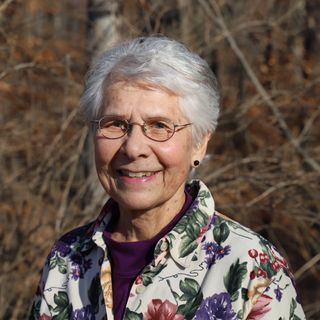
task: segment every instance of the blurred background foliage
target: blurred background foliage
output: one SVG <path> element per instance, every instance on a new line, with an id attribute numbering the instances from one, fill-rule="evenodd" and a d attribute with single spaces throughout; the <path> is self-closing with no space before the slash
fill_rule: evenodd
<path id="1" fill-rule="evenodd" d="M 0 225 L 0 319 L 25 319 L 46 256 L 55 239 L 67 230 L 96 218 L 106 197 L 95 177 L 90 138 L 78 114 L 79 97 L 83 87 L 83 79 L 90 60 L 101 51 L 117 41 L 141 35 L 162 34 L 183 42 L 206 59 L 218 77 L 222 96 L 222 112 L 218 129 L 211 142 L 206 159 L 195 174 L 206 182 L 214 194 L 218 210 L 259 232 L 275 244 L 288 260 L 295 275 L 305 311 L 308 319 L 320 319 L 320 294 L 319 289 L 320 267 L 319 193 L 320 175 L 320 107 L 319 103 L 320 81 L 319 51 L 320 47 L 320 2 L 313 0 L 240 0 L 167 0 L 70 0 L 60 1 L 38 0 L 1 0 L 0 5 L 0 125 L 1 143 L 0 179 L 1 184 Z"/>

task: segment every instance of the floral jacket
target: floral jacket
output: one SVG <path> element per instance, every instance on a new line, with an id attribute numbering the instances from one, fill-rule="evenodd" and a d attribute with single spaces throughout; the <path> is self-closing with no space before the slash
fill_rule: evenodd
<path id="1" fill-rule="evenodd" d="M 154 252 L 154 259 L 136 279 L 131 289 L 124 316 L 124 320 L 148 320 L 217 319 L 226 320 L 247 319 L 292 320 L 305 319 L 295 288 L 295 284 L 286 262 L 271 244 L 261 236 L 215 211 L 213 198 L 204 184 L 197 179 L 187 185 L 188 190 L 195 200 L 184 216 L 168 234 L 157 243 Z M 112 308 L 112 292 L 111 269 L 108 250 L 102 236 L 103 232 L 111 217 L 108 203 L 96 221 L 86 226 L 71 231 L 56 242 L 47 260 L 33 304 L 30 319 L 61 319 L 88 320 L 113 319 Z"/>

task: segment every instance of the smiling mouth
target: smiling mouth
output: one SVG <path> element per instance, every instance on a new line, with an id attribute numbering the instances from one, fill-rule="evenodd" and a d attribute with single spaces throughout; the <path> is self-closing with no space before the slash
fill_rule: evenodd
<path id="1" fill-rule="evenodd" d="M 118 170 L 119 174 L 122 176 L 124 176 L 132 178 L 138 178 L 149 177 L 158 173 L 160 171 L 147 171 L 135 172 L 124 170 Z"/>

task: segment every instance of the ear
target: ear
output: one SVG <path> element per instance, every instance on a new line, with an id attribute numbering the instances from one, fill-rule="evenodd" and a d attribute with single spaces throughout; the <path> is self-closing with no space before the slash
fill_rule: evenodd
<path id="1" fill-rule="evenodd" d="M 211 137 L 211 133 L 209 133 L 205 135 L 199 143 L 193 146 L 192 156 L 191 161 L 192 161 L 191 166 L 193 166 L 193 162 L 196 160 L 197 160 L 201 163 L 206 153 L 208 143 Z"/>

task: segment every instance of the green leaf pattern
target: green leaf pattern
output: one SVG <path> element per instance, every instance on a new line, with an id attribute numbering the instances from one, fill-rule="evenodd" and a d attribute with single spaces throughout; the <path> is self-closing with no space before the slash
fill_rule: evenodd
<path id="1" fill-rule="evenodd" d="M 305 318 L 294 287 L 292 276 L 285 261 L 272 245 L 265 239 L 251 230 L 215 212 L 213 198 L 205 185 L 197 179 L 185 186 L 189 193 L 196 196 L 194 202 L 174 228 L 156 245 L 154 252 L 155 260 L 143 269 L 133 285 L 128 299 L 124 316 L 124 320 L 163 319 L 175 320 L 190 319 L 219 319 L 223 320 L 254 319 L 254 314 L 260 314 L 261 319 L 269 320 L 278 319 L 301 320 Z M 102 235 L 110 216 L 107 211 L 92 224 L 73 231 L 62 238 L 51 253 L 45 266 L 33 304 L 30 319 L 112 319 L 112 305 L 104 305 L 105 287 L 111 292 L 109 279 L 102 281 L 101 270 L 107 275 L 110 265 Z"/>
<path id="2" fill-rule="evenodd" d="M 240 263 L 238 258 L 236 262 L 231 265 L 227 274 L 224 278 L 224 284 L 227 291 L 230 295 L 232 301 L 236 301 L 238 299 L 239 295 L 239 290 L 241 287 L 243 281 L 247 273 L 247 262 Z"/>

